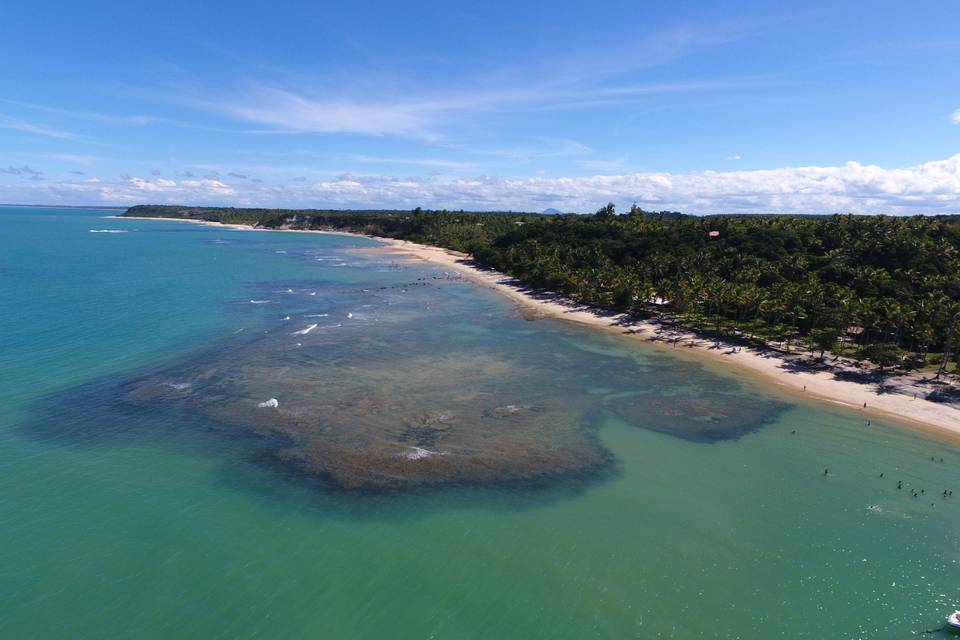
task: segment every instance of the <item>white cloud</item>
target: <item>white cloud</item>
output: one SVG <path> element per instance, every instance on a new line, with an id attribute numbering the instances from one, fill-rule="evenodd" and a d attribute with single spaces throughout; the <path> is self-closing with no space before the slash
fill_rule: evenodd
<path id="1" fill-rule="evenodd" d="M 954 124 L 960 124 L 960 109 L 955 110 L 951 115 L 951 119 Z"/>
<path id="2" fill-rule="evenodd" d="M 87 166 L 91 166 L 104 159 L 98 156 L 77 154 L 65 153 L 48 153 L 42 155 L 42 157 L 62 162 Z"/>
<path id="3" fill-rule="evenodd" d="M 310 98 L 285 90 L 267 87 L 257 87 L 244 98 L 239 96 L 215 102 L 201 100 L 197 105 L 228 116 L 234 119 L 296 132 L 327 133 L 346 132 L 379 135 L 388 133 L 401 134 L 412 134 L 421 130 L 427 121 L 428 114 L 425 109 L 415 104 L 364 104 L 352 102 Z"/>
<path id="4" fill-rule="evenodd" d="M 136 202 L 292 207 L 367 207 L 402 208 L 424 207 L 539 211 L 550 206 L 567 211 L 589 212 L 611 200 L 622 209 L 635 202 L 647 210 L 671 209 L 694 213 L 822 213 L 842 212 L 902 214 L 925 213 L 960 213 L 960 153 L 950 158 L 905 168 L 885 168 L 851 162 L 838 166 L 789 167 L 746 171 L 707 171 L 683 174 L 649 172 L 571 177 L 426 176 L 401 178 L 381 175 L 346 175 L 294 183 L 279 177 L 276 182 L 237 181 L 235 185 L 211 179 L 150 180 L 132 176 L 115 182 L 39 183 L 13 182 L 0 186 L 0 201 L 78 204 L 116 204 Z"/>
<path id="5" fill-rule="evenodd" d="M 731 42 L 761 28 L 741 21 L 713 20 L 708 24 L 689 22 L 654 31 L 627 25 L 625 37 L 601 40 L 587 37 L 543 50 L 521 44 L 511 50 L 511 64 L 481 72 L 468 65 L 445 79 L 431 74 L 429 82 L 396 71 L 386 74 L 381 65 L 370 67 L 359 62 L 356 67 L 307 76 L 286 74 L 277 70 L 265 77 L 259 68 L 251 71 L 246 85 L 217 85 L 197 81 L 187 86 L 166 87 L 144 94 L 148 98 L 177 102 L 262 128 L 248 133 L 347 133 L 433 137 L 444 124 L 486 112 L 568 109 L 633 100 L 651 95 L 697 92 L 769 84 L 770 76 L 730 78 L 690 79 L 667 82 L 639 82 L 637 72 L 673 62 L 688 54 Z M 45 106 L 18 102 L 17 105 L 47 112 L 62 112 Z M 69 112 L 69 116 L 104 119 L 103 114 Z"/>
<path id="6" fill-rule="evenodd" d="M 235 194 L 233 188 L 216 179 L 184 180 L 178 182 L 170 179 L 160 178 L 153 180 L 133 176 L 125 178 L 122 182 L 114 184 L 105 184 L 99 194 L 103 196 L 111 195 L 123 197 L 124 201 L 137 197 L 150 199 L 155 196 L 164 201 L 175 201 L 180 202 L 193 199 L 228 198 Z"/>
<path id="7" fill-rule="evenodd" d="M 49 137 L 60 139 L 75 139 L 73 134 L 42 125 L 29 122 L 8 117 L 0 114 L 0 128 L 4 128 Z"/>
<path id="8" fill-rule="evenodd" d="M 748 86 L 764 79 L 749 78 L 663 83 L 619 84 L 574 77 L 568 79 L 509 86 L 483 86 L 440 93 L 411 89 L 405 93 L 423 97 L 412 99 L 383 92 L 361 92 L 357 98 L 347 89 L 335 91 L 336 99 L 260 84 L 253 84 L 245 90 L 236 90 L 225 96 L 211 99 L 209 90 L 203 96 L 177 98 L 186 105 L 266 128 L 246 133 L 348 133 L 435 138 L 437 129 L 454 120 L 483 112 L 575 109 L 600 103 L 605 104 L 660 94 L 697 92 Z"/>

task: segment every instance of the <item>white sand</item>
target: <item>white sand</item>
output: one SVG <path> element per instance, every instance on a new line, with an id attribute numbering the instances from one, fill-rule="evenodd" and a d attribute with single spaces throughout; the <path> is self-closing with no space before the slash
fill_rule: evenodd
<path id="1" fill-rule="evenodd" d="M 776 351 L 734 346 L 696 336 L 694 332 L 669 328 L 656 323 L 601 313 L 558 297 L 544 296 L 524 289 L 507 276 L 497 272 L 481 270 L 471 265 L 468 256 L 439 248 L 394 240 L 386 240 L 390 252 L 413 257 L 455 270 L 473 281 L 483 284 L 534 310 L 545 317 L 553 317 L 614 332 L 664 348 L 711 357 L 763 376 L 783 390 L 857 409 L 865 413 L 893 418 L 940 432 L 960 440 L 960 410 L 947 404 L 925 400 L 924 396 L 937 387 L 914 375 L 887 377 L 882 394 L 878 385 L 838 379 L 834 374 L 839 371 L 862 375 L 867 372 L 848 366 L 835 366 L 829 371 L 802 370 L 789 365 L 800 360 L 809 361 L 810 355 L 788 355 Z"/>
<path id="2" fill-rule="evenodd" d="M 878 384 L 838 379 L 836 373 L 861 374 L 865 372 L 847 364 L 833 365 L 827 370 L 814 371 L 796 367 L 798 361 L 810 361 L 810 354 L 798 355 L 731 345 L 698 337 L 694 332 L 669 328 L 653 322 L 630 319 L 622 315 L 605 314 L 561 298 L 526 290 L 504 274 L 474 267 L 467 255 L 440 248 L 391 239 L 373 238 L 385 245 L 372 251 L 391 254 L 401 258 L 419 260 L 455 271 L 472 281 L 499 292 L 541 317 L 552 317 L 613 332 L 681 353 L 690 353 L 708 357 L 731 364 L 745 371 L 758 374 L 784 391 L 849 407 L 863 412 L 865 421 L 871 415 L 880 415 L 960 442 L 960 410 L 948 404 L 929 401 L 923 397 L 940 386 L 916 375 L 888 376 L 882 393 Z M 223 225 L 213 222 L 172 218 L 123 218 L 138 219 L 173 220 L 245 230 L 261 231 L 246 225 Z M 358 235 L 344 232 L 311 230 L 306 231 L 282 229 L 277 231 Z"/>

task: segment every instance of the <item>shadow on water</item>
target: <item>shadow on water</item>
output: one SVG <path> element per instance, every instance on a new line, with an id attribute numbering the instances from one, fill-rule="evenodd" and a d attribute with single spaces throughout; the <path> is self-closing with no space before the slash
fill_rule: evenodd
<path id="1" fill-rule="evenodd" d="M 526 323 L 507 314 L 492 318 L 470 293 L 469 285 L 415 286 L 409 281 L 384 286 L 323 288 L 315 297 L 307 284 L 267 283 L 254 287 L 257 297 L 271 292 L 289 315 L 164 365 L 88 383 L 38 400 L 20 433 L 55 446 L 90 448 L 151 444 L 221 460 L 216 482 L 266 503 L 365 518 L 421 512 L 430 505 L 523 509 L 567 499 L 619 474 L 614 457 L 597 435 L 608 414 L 627 424 L 702 444 L 737 439 L 771 422 L 787 405 L 745 393 L 735 381 L 710 374 L 701 367 L 657 355 L 640 355 L 614 338 L 587 335 L 551 325 L 531 334 Z M 383 508 L 387 505 L 418 505 L 418 509 Z M 483 324 L 486 331 L 468 331 L 470 324 Z"/>

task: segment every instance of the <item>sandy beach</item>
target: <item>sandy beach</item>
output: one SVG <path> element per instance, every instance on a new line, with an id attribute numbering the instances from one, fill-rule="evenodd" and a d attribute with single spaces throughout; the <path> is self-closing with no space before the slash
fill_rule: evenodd
<path id="1" fill-rule="evenodd" d="M 869 370 L 857 368 L 851 361 L 815 363 L 810 353 L 788 354 L 774 350 L 735 345 L 701 336 L 692 331 L 589 308 L 552 294 L 528 290 L 509 276 L 475 266 L 468 255 L 440 248 L 404 241 L 336 231 L 282 229 L 278 230 L 257 229 L 248 225 L 225 225 L 213 222 L 172 218 L 126 218 L 120 215 L 110 218 L 177 221 L 251 231 L 273 231 L 297 233 L 318 233 L 366 237 L 381 242 L 383 247 L 369 250 L 393 255 L 400 259 L 421 261 L 456 272 L 470 280 L 506 296 L 525 309 L 531 318 L 555 318 L 615 333 L 684 355 L 706 357 L 758 376 L 797 398 L 827 402 L 863 412 L 865 421 L 874 416 L 889 418 L 905 425 L 960 442 L 960 410 L 951 404 L 925 399 L 929 394 L 950 389 L 949 385 L 936 382 L 915 374 L 887 376 L 881 385 Z"/>

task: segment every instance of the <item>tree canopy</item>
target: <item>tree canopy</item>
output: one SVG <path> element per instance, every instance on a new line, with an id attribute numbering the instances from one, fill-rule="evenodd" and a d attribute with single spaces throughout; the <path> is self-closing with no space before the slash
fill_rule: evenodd
<path id="1" fill-rule="evenodd" d="M 589 305 L 643 315 L 657 314 L 689 327 L 790 348 L 802 344 L 819 352 L 849 349 L 886 367 L 906 362 L 923 363 L 928 352 L 938 352 L 944 368 L 960 335 L 960 218 L 949 216 L 690 216 L 672 212 L 647 212 L 634 205 L 627 214 L 617 216 L 612 203 L 591 216 L 491 212 L 283 210 L 139 206 L 131 208 L 126 215 L 181 217 L 254 224 L 266 228 L 287 227 L 341 229 L 441 246 L 470 253 L 478 263 L 513 276 L 532 287 L 552 291 Z"/>

